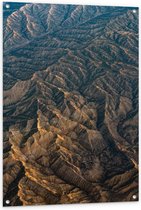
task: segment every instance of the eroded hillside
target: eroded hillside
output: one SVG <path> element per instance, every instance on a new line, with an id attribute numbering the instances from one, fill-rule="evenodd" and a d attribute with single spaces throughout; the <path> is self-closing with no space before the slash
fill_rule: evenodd
<path id="1" fill-rule="evenodd" d="M 4 13 L 4 71 L 3 75 L 4 85 L 4 105 L 3 109 L 4 115 L 4 206 L 7 199 L 11 201 L 9 205 L 55 204 L 66 203 L 81 203 L 117 201 L 130 201 L 138 199 L 138 8 L 65 5 L 33 4 L 26 4 L 8 15 Z"/>

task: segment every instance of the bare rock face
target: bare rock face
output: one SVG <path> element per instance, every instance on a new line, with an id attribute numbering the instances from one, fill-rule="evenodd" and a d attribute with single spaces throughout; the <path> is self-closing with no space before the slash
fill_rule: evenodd
<path id="1" fill-rule="evenodd" d="M 126 201 L 138 200 L 138 8 L 61 5 L 39 4 L 28 4 L 22 5 L 11 3 L 15 9 L 9 14 L 4 10 L 4 95 L 4 179 L 4 205 L 10 205 L 14 206 L 21 205 L 78 203 Z M 10 204 L 6 204 L 6 200 L 10 200 Z"/>

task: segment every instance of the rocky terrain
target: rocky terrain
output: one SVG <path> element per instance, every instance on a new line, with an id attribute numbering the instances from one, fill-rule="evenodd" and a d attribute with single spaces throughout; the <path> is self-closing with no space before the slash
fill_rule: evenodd
<path id="1" fill-rule="evenodd" d="M 83 203 L 100 202 L 131 201 L 138 201 L 138 8 L 122 7 L 109 7 L 70 5 L 30 4 L 23 5 L 11 3 L 12 9 L 8 14 L 4 6 L 3 34 L 4 50 L 3 86 L 3 122 L 4 128 L 3 137 L 3 184 L 3 205 L 8 206 L 50 204 Z"/>

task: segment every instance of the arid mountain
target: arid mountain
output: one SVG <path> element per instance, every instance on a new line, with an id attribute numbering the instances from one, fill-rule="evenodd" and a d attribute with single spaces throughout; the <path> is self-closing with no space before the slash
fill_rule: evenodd
<path id="1" fill-rule="evenodd" d="M 4 206 L 8 205 L 12 206 L 23 205 L 78 203 L 126 201 L 138 200 L 138 8 L 120 7 L 65 5 L 35 4 L 27 4 L 23 5 L 10 3 L 13 8 L 9 15 L 4 8 L 4 21 L 3 25 L 4 41 L 4 66 L 3 79 L 4 91 L 3 95 L 4 131 L 4 171 Z"/>

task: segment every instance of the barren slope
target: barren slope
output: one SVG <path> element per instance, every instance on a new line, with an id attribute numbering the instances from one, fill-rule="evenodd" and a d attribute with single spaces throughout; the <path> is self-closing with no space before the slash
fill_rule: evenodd
<path id="1" fill-rule="evenodd" d="M 133 8 L 61 5 L 34 4 L 27 4 L 8 15 L 4 15 L 4 136 L 4 206 L 6 200 L 10 199 L 10 205 L 22 205 L 96 202 L 119 201 L 128 201 L 133 200 L 133 195 L 138 196 L 138 8 Z"/>

